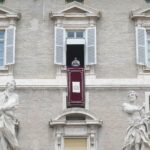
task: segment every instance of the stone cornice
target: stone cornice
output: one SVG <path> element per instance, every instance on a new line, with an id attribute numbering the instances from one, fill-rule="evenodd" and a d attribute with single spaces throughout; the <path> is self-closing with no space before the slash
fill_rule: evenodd
<path id="1" fill-rule="evenodd" d="M 81 4 L 77 2 L 73 2 L 69 4 L 67 4 L 65 8 L 61 10 L 59 10 L 56 12 L 51 12 L 50 14 L 50 18 L 55 18 L 64 17 L 68 18 L 66 17 L 71 17 L 75 18 L 74 17 L 78 18 L 82 17 L 80 18 L 85 17 L 95 17 L 99 18 L 101 15 L 100 11 L 97 10 L 93 8 L 87 6 L 83 4 Z M 78 12 L 74 13 L 76 12 L 71 12 L 72 9 L 74 9 L 74 8 L 79 10 L 83 12 Z M 69 10 L 70 12 L 68 12 Z"/>
<path id="2" fill-rule="evenodd" d="M 129 79 L 94 79 L 86 78 L 85 85 L 87 89 L 100 88 L 150 88 L 150 80 L 149 78 Z M 16 82 L 17 89 L 28 88 L 32 88 L 39 89 L 44 88 L 61 89 L 67 88 L 67 82 L 66 78 L 61 79 L 61 78 L 59 79 L 16 79 L 15 78 Z M 12 79 L 10 78 L 4 77 L 0 77 L 0 88 L 4 88 L 6 83 Z"/>
<path id="3" fill-rule="evenodd" d="M 150 8 L 146 8 L 142 9 L 139 9 L 131 11 L 130 16 L 131 19 L 143 19 L 150 18 Z"/>
<path id="4" fill-rule="evenodd" d="M 21 18 L 21 13 L 20 13 L 16 11 L 1 5 L 0 6 L 0 19 L 10 19 L 8 18 L 16 19 L 17 20 Z"/>

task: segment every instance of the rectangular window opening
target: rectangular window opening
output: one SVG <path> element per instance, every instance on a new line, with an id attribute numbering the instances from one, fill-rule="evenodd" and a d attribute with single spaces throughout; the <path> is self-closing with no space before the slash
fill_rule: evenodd
<path id="1" fill-rule="evenodd" d="M 69 3 L 75 1 L 83 3 L 85 1 L 83 0 L 66 0 L 66 3 Z"/>
<path id="2" fill-rule="evenodd" d="M 67 31 L 67 38 L 70 39 L 77 39 L 84 38 L 84 31 Z"/>
<path id="3" fill-rule="evenodd" d="M 72 61 L 75 59 L 77 59 L 80 63 L 79 67 L 82 67 L 83 69 L 84 65 L 84 45 L 67 45 L 67 49 L 66 56 L 67 59 L 66 60 L 67 67 L 72 67 Z"/>
<path id="4" fill-rule="evenodd" d="M 87 150 L 87 138 L 65 138 L 64 141 L 64 150 Z"/>

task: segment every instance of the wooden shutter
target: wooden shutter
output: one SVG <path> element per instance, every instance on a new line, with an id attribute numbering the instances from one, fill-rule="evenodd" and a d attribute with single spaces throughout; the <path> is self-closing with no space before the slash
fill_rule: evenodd
<path id="1" fill-rule="evenodd" d="M 86 33 L 86 65 L 91 65 L 96 64 L 96 27 L 90 27 L 92 28 L 87 28 Z"/>
<path id="2" fill-rule="evenodd" d="M 5 40 L 5 62 L 4 60 L 5 64 L 6 65 L 14 64 L 15 62 L 15 35 L 16 27 L 12 26 L 11 26 L 7 28 L 6 27 Z"/>
<path id="3" fill-rule="evenodd" d="M 65 39 L 64 28 L 60 27 L 55 27 L 55 46 L 54 59 L 54 63 L 60 65 L 65 65 L 65 48 L 64 50 L 65 46 Z"/>
<path id="4" fill-rule="evenodd" d="M 145 65 L 146 63 L 146 29 L 142 27 L 136 27 L 136 56 L 137 64 L 141 65 Z"/>

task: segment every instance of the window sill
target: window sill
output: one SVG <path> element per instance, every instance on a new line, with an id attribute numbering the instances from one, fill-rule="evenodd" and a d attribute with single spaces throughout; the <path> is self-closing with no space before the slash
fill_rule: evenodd
<path id="1" fill-rule="evenodd" d="M 61 66 L 61 71 L 67 71 L 67 66 Z M 90 66 L 86 66 L 84 67 L 85 71 L 90 71 Z"/>
<path id="2" fill-rule="evenodd" d="M 8 66 L 2 66 L 1 68 L 0 66 L 0 71 L 7 71 L 8 70 Z"/>
<path id="3" fill-rule="evenodd" d="M 13 74 L 13 65 L 8 65 L 10 66 L 6 66 L 0 67 L 0 76 L 8 76 Z"/>
<path id="4" fill-rule="evenodd" d="M 91 80 L 91 78 L 94 79 L 96 78 L 94 65 L 90 66 L 91 65 L 87 66 L 84 67 L 86 78 L 90 78 Z M 56 78 L 66 79 L 67 67 L 62 65 L 63 66 L 57 66 L 57 72 L 56 75 L 57 73 Z"/>

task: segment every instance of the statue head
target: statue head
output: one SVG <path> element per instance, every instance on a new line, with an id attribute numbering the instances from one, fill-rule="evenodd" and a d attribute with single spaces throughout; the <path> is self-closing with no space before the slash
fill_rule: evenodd
<path id="1" fill-rule="evenodd" d="M 134 91 L 129 91 L 128 93 L 128 97 L 130 101 L 130 102 L 134 102 L 137 98 L 137 93 Z"/>
<path id="2" fill-rule="evenodd" d="M 16 87 L 16 83 L 15 80 L 10 80 L 12 81 L 7 82 L 5 87 L 7 91 L 11 92 L 14 91 L 15 87 Z"/>

